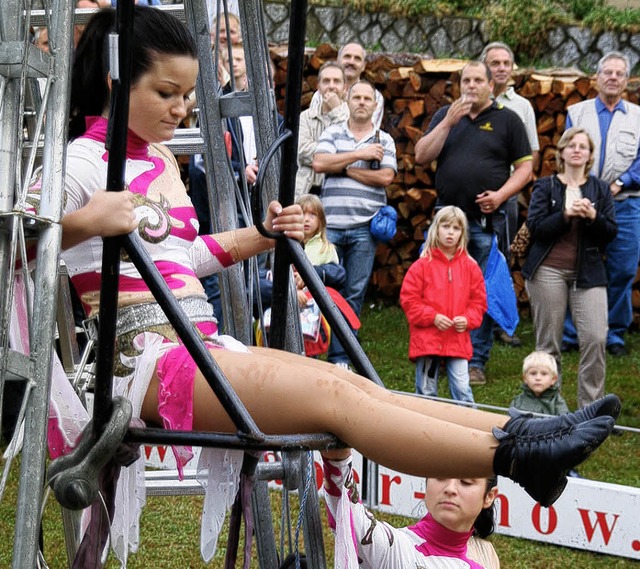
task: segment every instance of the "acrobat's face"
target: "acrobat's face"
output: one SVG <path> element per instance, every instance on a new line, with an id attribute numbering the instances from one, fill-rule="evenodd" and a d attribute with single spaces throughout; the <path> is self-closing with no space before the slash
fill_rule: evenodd
<path id="1" fill-rule="evenodd" d="M 426 486 L 425 499 L 427 510 L 436 521 L 448 529 L 458 532 L 468 532 L 471 528 L 480 511 L 491 506 L 497 494 L 496 486 L 487 491 L 487 479 L 481 478 L 449 479 L 428 478 Z"/>
<path id="2" fill-rule="evenodd" d="M 129 128 L 146 142 L 162 142 L 172 139 L 175 130 L 188 113 L 189 97 L 195 88 L 198 66 L 197 60 L 189 56 L 157 54 L 154 62 L 149 70 L 141 76 L 131 89 L 130 99 Z"/>

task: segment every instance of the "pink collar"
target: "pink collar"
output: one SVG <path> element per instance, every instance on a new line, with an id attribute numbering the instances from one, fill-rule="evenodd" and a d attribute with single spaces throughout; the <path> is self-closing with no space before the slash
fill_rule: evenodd
<path id="1" fill-rule="evenodd" d="M 469 564 L 470 568 L 475 569 L 483 569 L 481 565 L 467 558 L 467 544 L 469 539 L 473 534 L 473 530 L 466 532 L 456 532 L 448 529 L 439 523 L 428 514 L 414 525 L 407 528 L 426 541 L 421 544 L 416 546 L 416 549 L 426 556 L 437 556 L 461 559 Z"/>
<path id="2" fill-rule="evenodd" d="M 94 116 L 90 117 L 86 117 L 86 123 L 87 129 L 82 137 L 104 143 L 106 140 L 108 125 L 108 120 L 100 116 Z M 141 138 L 129 129 L 127 141 L 127 157 L 133 159 L 143 160 L 148 158 L 148 151 L 149 143 Z"/>

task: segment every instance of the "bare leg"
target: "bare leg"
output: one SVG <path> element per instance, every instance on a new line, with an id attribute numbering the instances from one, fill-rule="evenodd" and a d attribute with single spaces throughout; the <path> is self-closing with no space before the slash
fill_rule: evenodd
<path id="1" fill-rule="evenodd" d="M 310 358 L 303 358 L 295 354 L 283 351 L 277 351 L 277 357 L 289 361 L 298 368 L 303 365 L 310 369 L 307 373 L 314 375 L 319 373 L 328 374 L 341 378 L 358 387 L 373 397 L 437 419 L 488 432 L 495 426 L 502 428 L 509 418 L 508 416 L 474 409 L 453 404 L 444 403 L 410 395 L 397 394 L 381 387 L 364 377 L 324 361 Z M 256 353 L 274 353 L 272 349 L 251 347 L 250 350 Z"/>
<path id="2" fill-rule="evenodd" d="M 306 358 L 263 349 L 250 354 L 212 349 L 213 355 L 259 427 L 267 434 L 283 434 L 313 432 L 330 432 L 371 459 L 393 469 L 420 476 L 451 477 L 487 477 L 493 473 L 492 464 L 497 441 L 488 431 L 469 428 L 428 415 L 426 405 L 417 411 L 404 405 L 415 406 L 414 397 L 392 396 L 364 379 L 350 373 L 348 378 L 336 372 L 335 366 L 312 361 Z M 203 377 L 198 373 L 195 380 L 194 393 L 194 429 L 233 432 L 235 428 Z M 153 378 L 141 412 L 143 417 L 159 422 L 157 394 L 158 380 Z M 500 424 L 499 420 L 490 424 Z"/>

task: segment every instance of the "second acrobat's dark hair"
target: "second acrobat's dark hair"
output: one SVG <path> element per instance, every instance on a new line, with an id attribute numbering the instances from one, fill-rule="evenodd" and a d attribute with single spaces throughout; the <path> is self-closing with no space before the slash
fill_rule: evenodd
<path id="1" fill-rule="evenodd" d="M 115 29 L 115 10 L 108 8 L 96 13 L 86 25 L 77 48 L 73 67 L 70 114 L 70 139 L 79 136 L 86 130 L 85 118 L 89 116 L 100 116 L 108 106 L 109 94 L 107 79 L 109 69 L 108 48 L 108 34 Z M 197 58 L 197 50 L 193 37 L 185 25 L 172 15 L 161 10 L 137 5 L 134 8 L 134 28 L 131 46 L 132 54 L 132 67 L 131 84 L 134 85 L 141 75 L 150 69 L 157 54 L 184 55 Z"/>
<path id="2" fill-rule="evenodd" d="M 488 537 L 494 532 L 495 526 L 494 518 L 495 510 L 495 502 L 493 502 L 491 506 L 481 510 L 473 524 L 474 531 L 474 535 L 483 539 Z M 497 485 L 497 477 L 494 476 L 487 479 L 485 494 Z"/>

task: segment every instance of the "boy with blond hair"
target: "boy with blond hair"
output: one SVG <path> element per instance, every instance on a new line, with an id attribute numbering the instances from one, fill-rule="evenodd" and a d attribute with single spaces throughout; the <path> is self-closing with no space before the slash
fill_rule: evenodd
<path id="1" fill-rule="evenodd" d="M 552 415 L 558 415 L 569 412 L 568 406 L 560 393 L 560 386 L 557 382 L 558 376 L 557 364 L 554 357 L 544 351 L 534 351 L 523 360 L 523 377 L 522 392 L 513 399 L 510 405 L 522 411 Z"/>

